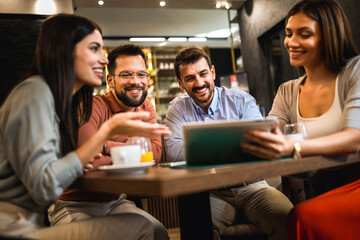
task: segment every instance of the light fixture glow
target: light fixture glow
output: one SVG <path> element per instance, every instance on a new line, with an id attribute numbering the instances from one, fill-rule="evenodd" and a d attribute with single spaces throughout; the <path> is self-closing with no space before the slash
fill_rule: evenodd
<path id="1" fill-rule="evenodd" d="M 166 2 L 164 1 L 160 1 L 159 4 L 162 8 L 163 7 L 166 5 Z"/>
<path id="2" fill-rule="evenodd" d="M 168 41 L 173 42 L 186 42 L 187 40 L 187 38 L 185 37 L 170 37 L 169 36 Z"/>
<path id="3" fill-rule="evenodd" d="M 160 47 L 167 45 L 167 42 L 163 41 L 165 42 L 162 42 L 158 44 L 156 44 Z"/>
<path id="4" fill-rule="evenodd" d="M 154 38 L 148 37 L 150 38 L 139 38 L 133 37 L 135 38 L 130 38 L 130 41 L 133 42 L 161 42 L 165 41 L 165 38 L 164 37 Z"/>
<path id="5" fill-rule="evenodd" d="M 55 4 L 53 0 L 37 0 L 37 2 L 35 6 L 36 13 L 41 14 L 54 14 L 56 12 L 56 8 Z"/>
<path id="6" fill-rule="evenodd" d="M 104 1 L 103 0 L 99 0 L 98 3 L 98 5 L 102 6 L 104 3 Z"/>
<path id="7" fill-rule="evenodd" d="M 231 7 L 231 3 L 230 3 L 227 1 L 218 1 L 216 4 L 216 8 L 220 8 L 223 7 L 227 9 L 230 9 Z"/>
<path id="8" fill-rule="evenodd" d="M 207 38 L 189 38 L 188 40 L 191 42 L 206 42 L 207 40 Z"/>

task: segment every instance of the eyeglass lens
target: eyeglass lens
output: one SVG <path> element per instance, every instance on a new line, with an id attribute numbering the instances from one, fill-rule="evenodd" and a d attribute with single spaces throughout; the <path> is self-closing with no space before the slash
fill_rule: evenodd
<path id="1" fill-rule="evenodd" d="M 146 72 L 142 71 L 135 73 L 133 73 L 129 71 L 125 71 L 121 72 L 118 76 L 126 80 L 129 80 L 135 77 L 136 76 L 137 78 L 142 80 L 147 79 L 149 74 Z"/>

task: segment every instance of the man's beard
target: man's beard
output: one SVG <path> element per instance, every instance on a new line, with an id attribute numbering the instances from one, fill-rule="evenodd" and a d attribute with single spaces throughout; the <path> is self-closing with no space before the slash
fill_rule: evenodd
<path id="1" fill-rule="evenodd" d="M 145 100 L 147 96 L 147 90 L 145 90 L 145 87 L 129 85 L 124 87 L 123 91 L 119 92 L 116 90 L 116 86 L 115 89 L 115 93 L 118 99 L 124 103 L 126 105 L 130 107 L 137 107 L 141 105 Z M 131 89 L 135 89 L 134 88 L 141 90 L 142 90 L 142 94 L 140 98 L 141 99 L 134 99 L 128 96 L 128 95 L 125 93 Z"/>
<path id="2" fill-rule="evenodd" d="M 208 83 L 203 84 L 201 87 L 194 87 L 192 88 L 191 97 L 195 99 L 194 100 L 200 103 L 207 103 L 211 98 L 213 94 L 213 91 L 211 91 L 210 86 L 210 84 Z M 205 88 L 209 89 L 209 95 L 207 99 L 200 100 L 196 95 L 197 90 L 201 90 L 202 89 Z"/>

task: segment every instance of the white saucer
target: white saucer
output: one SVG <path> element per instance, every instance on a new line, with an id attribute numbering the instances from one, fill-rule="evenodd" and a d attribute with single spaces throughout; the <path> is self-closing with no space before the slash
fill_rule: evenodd
<path id="1" fill-rule="evenodd" d="M 149 167 L 154 165 L 156 163 L 152 162 L 144 162 L 135 164 L 117 165 L 109 165 L 101 166 L 100 165 L 99 170 L 103 170 L 113 174 L 127 174 L 132 173 L 130 174 L 139 173 L 144 173 Z"/>

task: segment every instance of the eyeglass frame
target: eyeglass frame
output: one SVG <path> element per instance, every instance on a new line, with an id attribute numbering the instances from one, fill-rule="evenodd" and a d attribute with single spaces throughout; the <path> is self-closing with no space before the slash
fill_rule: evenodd
<path id="1" fill-rule="evenodd" d="M 127 71 L 125 70 L 116 75 L 117 74 L 112 74 L 110 75 L 117 76 L 121 79 L 121 80 L 125 82 L 129 82 L 136 77 L 138 77 L 136 78 L 142 81 L 147 80 L 148 80 L 150 74 L 145 71 L 140 71 L 136 73 L 130 72 L 132 71 Z M 140 76 L 139 75 L 139 74 L 143 74 L 145 75 L 144 78 Z M 126 76 L 125 78 L 124 74 L 128 74 L 131 76 Z"/>

